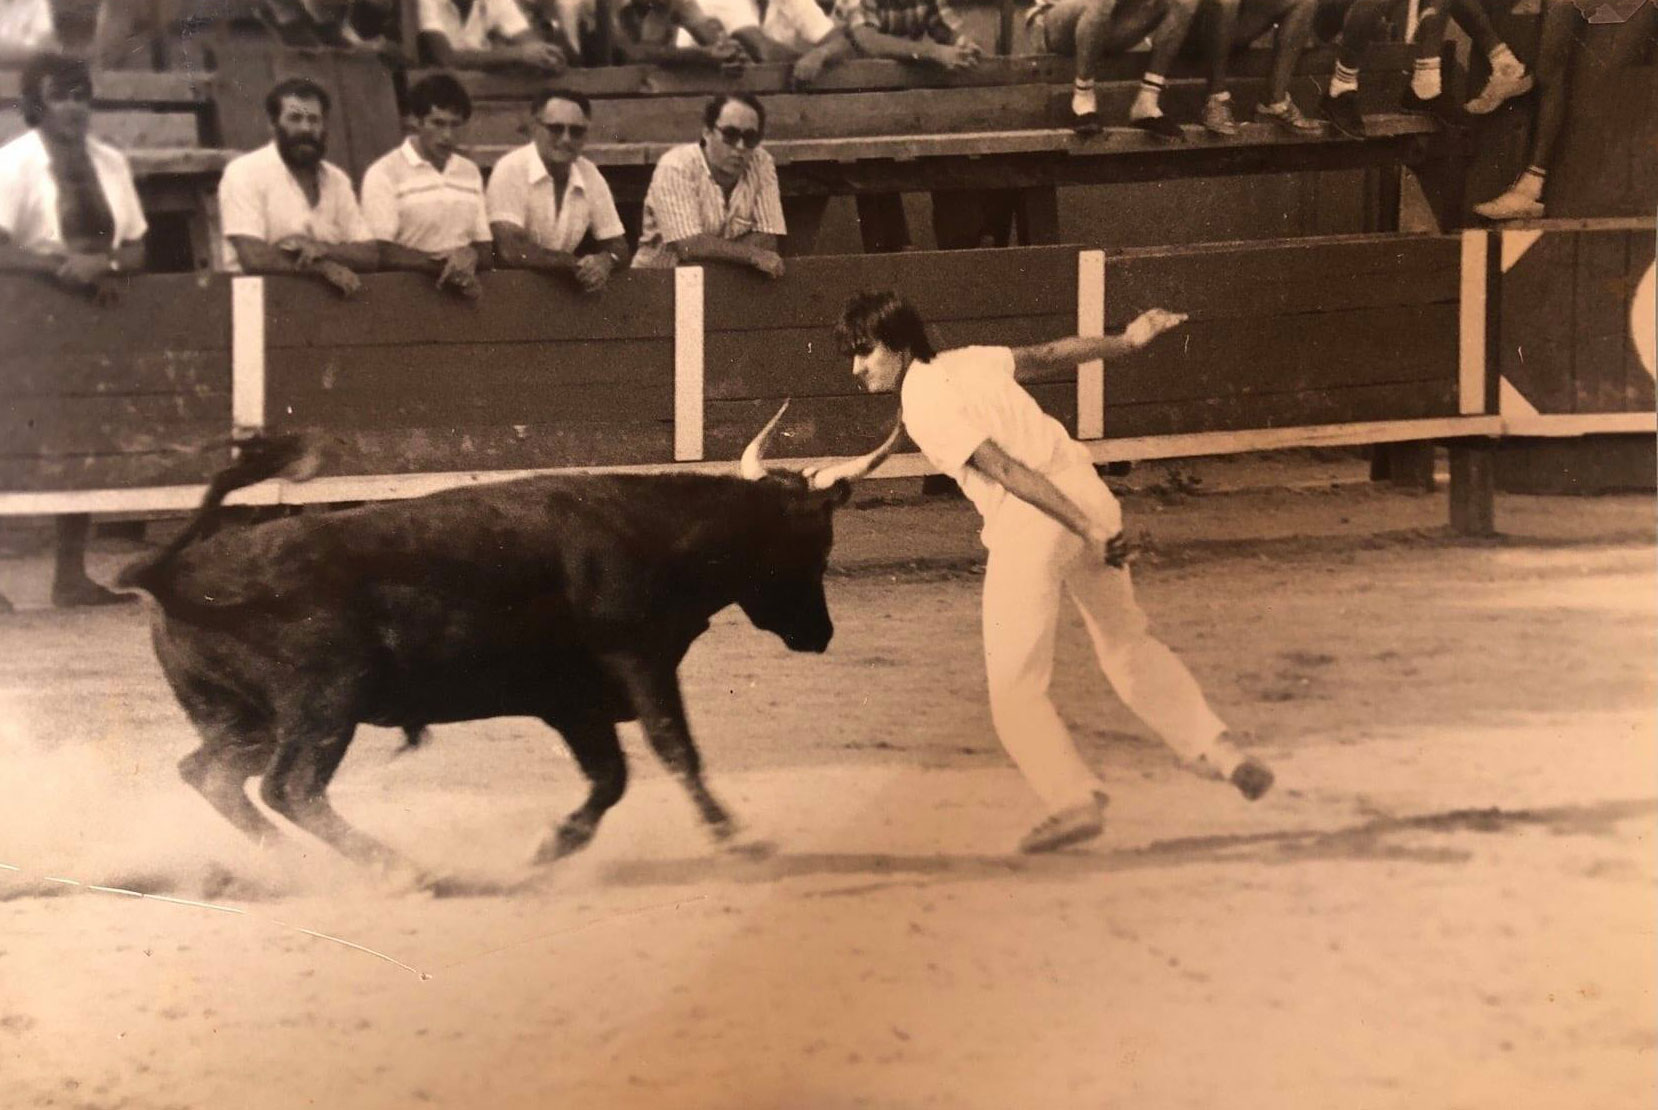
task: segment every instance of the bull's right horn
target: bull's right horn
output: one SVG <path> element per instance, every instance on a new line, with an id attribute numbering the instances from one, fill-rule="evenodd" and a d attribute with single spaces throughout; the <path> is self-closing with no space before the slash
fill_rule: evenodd
<path id="1" fill-rule="evenodd" d="M 764 454 L 777 427 L 790 403 L 787 398 L 777 412 L 746 447 L 740 459 L 740 473 L 743 478 L 753 481 L 766 477 L 767 471 L 763 463 Z"/>
<path id="2" fill-rule="evenodd" d="M 901 419 L 894 423 L 893 429 L 883 443 L 867 455 L 830 464 L 818 469 L 808 468 L 804 473 L 812 490 L 823 490 L 833 486 L 837 481 L 844 480 L 855 482 L 870 473 L 888 457 L 896 445 L 903 427 Z"/>

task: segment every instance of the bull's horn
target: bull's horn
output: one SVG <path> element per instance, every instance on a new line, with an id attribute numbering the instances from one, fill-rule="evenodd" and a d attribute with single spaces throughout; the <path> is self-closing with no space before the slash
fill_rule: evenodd
<path id="1" fill-rule="evenodd" d="M 895 447 L 902 430 L 902 419 L 894 422 L 893 429 L 884 442 L 872 452 L 861 457 L 832 464 L 805 474 L 811 489 L 818 490 L 828 489 L 840 480 L 855 481 L 864 477 L 882 463 Z"/>
<path id="2" fill-rule="evenodd" d="M 740 459 L 740 473 L 743 478 L 750 480 L 758 480 L 766 476 L 767 471 L 763 463 L 764 454 L 777 426 L 790 404 L 787 398 L 777 412 L 746 447 Z"/>

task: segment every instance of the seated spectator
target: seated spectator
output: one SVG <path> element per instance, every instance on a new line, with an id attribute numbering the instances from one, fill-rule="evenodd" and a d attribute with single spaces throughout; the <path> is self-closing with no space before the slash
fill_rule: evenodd
<path id="1" fill-rule="evenodd" d="M 696 0 L 628 0 L 614 7 L 614 47 L 618 60 L 628 64 L 650 64 L 675 67 L 705 67 L 719 69 L 729 75 L 741 73 L 749 57 L 741 44 L 726 35 L 719 21 L 709 16 Z M 680 44 L 675 38 L 682 29 L 691 38 L 690 45 Z M 577 0 L 591 7 L 592 0 Z"/>
<path id="2" fill-rule="evenodd" d="M 1320 132 L 1322 124 L 1305 116 L 1288 94 L 1295 67 L 1310 38 L 1318 0 L 1203 0 L 1196 17 L 1194 38 L 1209 64 L 1208 90 L 1201 121 L 1206 131 L 1224 137 L 1238 132 L 1226 83 L 1231 52 L 1245 48 L 1275 27 L 1274 49 L 1265 98 L 1256 109 L 1256 118 L 1276 125 L 1281 131 L 1295 136 Z"/>
<path id="3" fill-rule="evenodd" d="M 59 44 L 49 0 L 0 0 L 0 65 L 13 66 L 25 63 L 37 53 L 58 50 Z"/>
<path id="4" fill-rule="evenodd" d="M 1442 95 L 1439 53 L 1447 18 L 1457 21 L 1492 62 L 1492 77 L 1466 108 L 1478 115 L 1494 110 L 1502 101 L 1530 90 L 1533 81 L 1497 33 L 1479 0 L 1441 0 L 1442 8 L 1425 3 L 1420 17 L 1423 25 L 1410 91 L 1406 95 L 1405 107 L 1414 109 L 1428 106 Z M 1319 108 L 1333 128 L 1349 137 L 1362 138 L 1366 133 L 1358 98 L 1359 68 L 1366 49 L 1385 34 L 1390 13 L 1401 7 L 1401 0 L 1321 0 L 1315 32 L 1339 16 L 1341 22 L 1336 67 Z"/>
<path id="5" fill-rule="evenodd" d="M 635 267 L 669 267 L 686 262 L 726 262 L 751 267 L 776 279 L 784 274 L 784 264 L 778 252 L 778 239 L 786 230 L 775 166 L 768 152 L 760 148 L 765 120 L 763 105 L 750 93 L 718 94 L 706 103 L 701 141 L 673 147 L 661 157 L 655 169 L 645 200 L 639 251 L 634 260 Z"/>
<path id="6" fill-rule="evenodd" d="M 539 39 L 515 0 L 418 0 L 419 49 L 436 65 L 448 69 L 527 69 L 553 74 L 562 72 L 568 62 L 562 49 Z"/>
<path id="7" fill-rule="evenodd" d="M 20 81 L 26 132 L 0 148 L 0 270 L 39 274 L 67 290 L 105 304 L 113 299 L 119 274 L 142 269 L 147 225 L 128 162 L 119 151 L 89 135 L 93 83 L 87 66 L 82 59 L 47 53 L 29 59 Z M 52 600 L 57 607 L 133 602 L 136 596 L 115 593 L 92 581 L 85 570 L 85 548 L 91 520 L 85 513 L 57 517 L 57 545 Z M 10 603 L 0 596 L 0 610 L 10 610 Z"/>
<path id="8" fill-rule="evenodd" d="M 273 143 L 233 159 L 224 169 L 218 190 L 226 269 L 253 274 L 312 274 L 350 297 L 361 287 L 357 273 L 373 271 L 378 265 L 378 247 L 354 196 L 349 176 L 324 160 L 330 99 L 326 91 L 306 78 L 291 78 L 278 83 L 267 95 L 265 105 L 273 133 Z"/>
<path id="9" fill-rule="evenodd" d="M 808 86 L 815 82 L 823 70 L 855 52 L 844 28 L 814 0 L 761 0 L 765 7 L 759 27 L 765 40 L 774 48 L 773 57 L 777 60 L 792 60 L 791 85 Z"/>
<path id="10" fill-rule="evenodd" d="M 892 59 L 952 70 L 972 69 L 977 66 L 986 51 L 965 32 L 962 22 L 947 0 L 837 0 L 836 14 L 856 49 L 866 56 Z"/>
<path id="11" fill-rule="evenodd" d="M 581 155 L 590 125 L 590 103 L 583 94 L 550 88 L 537 95 L 531 107 L 532 142 L 501 157 L 492 171 L 487 192 L 488 217 L 499 266 L 570 275 L 587 292 L 602 290 L 615 267 L 627 265 L 628 251 L 623 227 L 610 190 L 596 165 Z M 584 253 L 580 247 L 591 240 L 597 248 Z"/>
<path id="12" fill-rule="evenodd" d="M 477 165 L 456 152 L 458 132 L 472 116 L 472 102 L 464 87 L 452 75 L 438 74 L 424 78 L 409 90 L 408 101 L 413 133 L 402 145 L 376 161 L 363 175 L 362 207 L 365 220 L 379 246 L 380 267 L 436 274 L 438 286 L 475 299 L 482 291 L 476 272 L 491 265 L 494 251 L 485 209 L 483 177 Z"/>

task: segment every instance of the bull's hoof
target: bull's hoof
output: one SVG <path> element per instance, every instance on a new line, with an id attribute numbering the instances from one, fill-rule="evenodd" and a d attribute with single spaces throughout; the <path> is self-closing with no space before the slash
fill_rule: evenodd
<path id="1" fill-rule="evenodd" d="M 586 847 L 595 836 L 596 826 L 580 822 L 567 821 L 558 828 L 553 835 L 544 839 L 533 856 L 533 863 L 539 866 L 553 863 Z"/>
<path id="2" fill-rule="evenodd" d="M 727 819 L 710 825 L 710 829 L 719 850 L 725 854 L 753 860 L 765 859 L 775 854 L 777 848 L 774 842 L 748 833 L 734 821 Z"/>

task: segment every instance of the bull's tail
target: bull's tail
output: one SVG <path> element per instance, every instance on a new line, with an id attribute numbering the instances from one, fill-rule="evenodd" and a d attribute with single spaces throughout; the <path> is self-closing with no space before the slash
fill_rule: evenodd
<path id="1" fill-rule="evenodd" d="M 258 436 L 239 442 L 236 460 L 213 477 L 200 507 L 179 534 L 157 553 L 130 564 L 119 573 L 115 581 L 119 587 L 144 589 L 154 594 L 158 583 L 176 556 L 188 546 L 217 529 L 223 502 L 232 492 L 271 478 L 284 477 L 301 482 L 315 474 L 319 460 L 312 444 L 299 434 L 278 436 Z"/>

